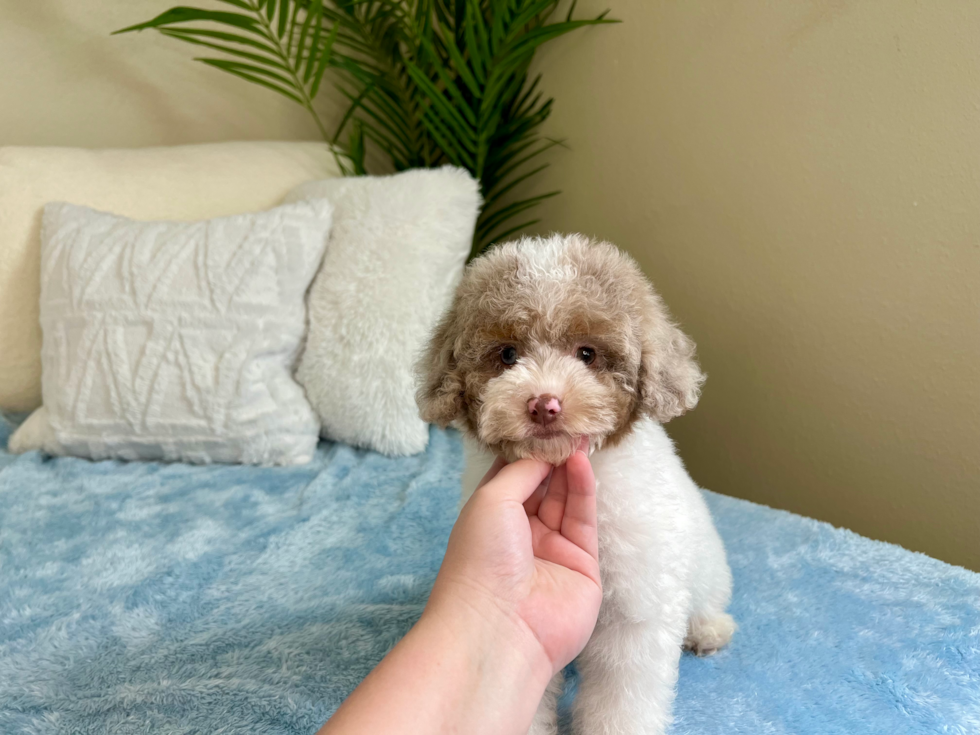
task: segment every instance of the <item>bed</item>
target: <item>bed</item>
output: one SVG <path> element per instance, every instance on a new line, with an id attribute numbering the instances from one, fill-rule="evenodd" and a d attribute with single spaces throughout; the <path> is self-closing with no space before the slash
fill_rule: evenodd
<path id="1" fill-rule="evenodd" d="M 290 468 L 107 462 L 0 453 L 0 734 L 259 733 L 270 735 L 312 735 L 359 681 L 418 618 L 438 566 L 455 515 L 463 457 L 459 435 L 433 428 L 427 452 L 396 459 L 338 444 L 321 443 L 312 464 Z M 708 492 L 706 496 L 728 549 L 735 582 L 732 612 L 741 627 L 730 647 L 710 659 L 683 655 L 672 735 L 854 735 L 860 733 L 980 733 L 980 575 L 799 516 Z M 0 415 L 0 447 L 20 418 Z M 574 672 L 570 672 L 566 701 L 574 695 Z"/>

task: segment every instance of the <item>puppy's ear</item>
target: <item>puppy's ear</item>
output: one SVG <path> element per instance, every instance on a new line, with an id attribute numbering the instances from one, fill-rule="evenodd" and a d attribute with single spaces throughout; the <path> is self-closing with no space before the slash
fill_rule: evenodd
<path id="1" fill-rule="evenodd" d="M 419 385 L 416 395 L 416 399 L 423 421 L 445 427 L 461 415 L 463 408 L 463 395 L 464 387 L 460 373 L 458 372 L 454 353 L 457 333 L 456 320 L 457 305 L 454 300 L 453 306 L 443 317 L 416 367 Z"/>
<path id="2" fill-rule="evenodd" d="M 662 424 L 675 417 L 682 415 L 696 406 L 700 395 L 700 388 L 706 377 L 701 371 L 695 357 L 695 343 L 674 324 L 661 298 L 648 284 L 644 284 L 645 292 L 640 299 L 641 357 L 640 380 L 640 396 L 644 410 Z"/>

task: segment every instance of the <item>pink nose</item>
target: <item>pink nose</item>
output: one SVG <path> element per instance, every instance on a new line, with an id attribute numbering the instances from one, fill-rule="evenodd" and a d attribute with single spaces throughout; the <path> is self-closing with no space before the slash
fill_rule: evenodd
<path id="1" fill-rule="evenodd" d="M 561 412 L 561 404 L 558 398 L 551 394 L 544 394 L 531 398 L 528 402 L 528 412 L 532 421 L 543 426 L 546 426 L 554 421 Z"/>

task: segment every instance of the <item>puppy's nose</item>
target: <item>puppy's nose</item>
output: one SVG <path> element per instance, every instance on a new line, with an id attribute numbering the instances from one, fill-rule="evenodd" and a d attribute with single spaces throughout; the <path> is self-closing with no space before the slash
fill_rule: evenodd
<path id="1" fill-rule="evenodd" d="M 531 420 L 543 426 L 547 426 L 557 418 L 561 411 L 561 404 L 558 398 L 551 394 L 544 394 L 531 398 L 528 402 L 528 412 Z"/>

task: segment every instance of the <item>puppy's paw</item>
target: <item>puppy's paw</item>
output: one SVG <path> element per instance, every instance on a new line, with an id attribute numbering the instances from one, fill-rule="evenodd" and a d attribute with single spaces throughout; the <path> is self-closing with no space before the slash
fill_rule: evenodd
<path id="1" fill-rule="evenodd" d="M 699 656 L 708 656 L 714 654 L 721 648 L 728 644 L 737 627 L 732 617 L 724 612 L 709 617 L 701 616 L 693 616 L 689 622 L 688 631 L 683 647 Z"/>

